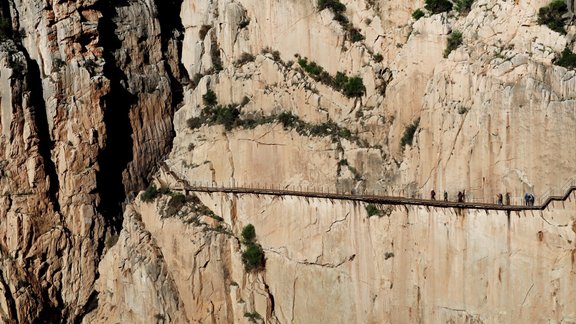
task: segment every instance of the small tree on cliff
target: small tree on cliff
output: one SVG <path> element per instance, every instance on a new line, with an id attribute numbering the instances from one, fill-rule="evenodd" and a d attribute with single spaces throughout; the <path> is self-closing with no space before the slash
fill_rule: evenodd
<path id="1" fill-rule="evenodd" d="M 265 259 L 264 252 L 260 244 L 257 244 L 255 240 L 256 236 L 255 228 L 252 224 L 248 224 L 243 228 L 242 233 L 242 242 L 246 248 L 242 255 L 242 260 L 246 271 L 250 272 L 263 270 L 265 266 Z"/>

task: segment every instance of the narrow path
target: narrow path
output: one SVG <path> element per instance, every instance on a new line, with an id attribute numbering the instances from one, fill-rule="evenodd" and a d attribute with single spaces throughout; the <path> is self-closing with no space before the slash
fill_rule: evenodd
<path id="1" fill-rule="evenodd" d="M 395 205 L 412 205 L 447 208 L 459 208 L 489 210 L 517 211 L 532 210 L 544 210 L 552 201 L 565 201 L 573 191 L 576 191 L 576 185 L 571 185 L 563 196 L 551 196 L 546 199 L 543 204 L 534 206 L 516 205 L 501 205 L 488 203 L 466 202 L 458 202 L 398 197 L 373 195 L 359 194 L 351 194 L 328 192 L 295 191 L 293 190 L 261 188 L 233 187 L 201 186 L 192 186 L 185 180 L 178 177 L 164 162 L 160 162 L 162 170 L 173 177 L 178 182 L 182 184 L 182 188 L 173 188 L 194 192 L 248 194 L 282 196 L 291 196 L 337 200 L 357 201 L 371 203 Z"/>

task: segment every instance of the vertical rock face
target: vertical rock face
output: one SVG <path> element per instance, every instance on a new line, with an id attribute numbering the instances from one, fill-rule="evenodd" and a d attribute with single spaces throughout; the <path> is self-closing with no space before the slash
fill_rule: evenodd
<path id="1" fill-rule="evenodd" d="M 469 10 L 411 17 L 424 1 L 347 1 L 321 9 L 316 1 L 191 0 L 60 1 L 0 0 L 0 318 L 2 322 L 279 322 L 463 322 L 574 321 L 574 195 L 543 212 L 505 213 L 378 206 L 381 217 L 366 218 L 364 205 L 303 199 L 216 195 L 181 196 L 167 190 L 152 202 L 131 199 L 155 177 L 155 185 L 176 188 L 172 175 L 156 171 L 162 159 L 176 175 L 192 183 L 264 187 L 419 196 L 431 190 L 455 192 L 465 189 L 470 200 L 491 201 L 498 192 L 510 192 L 515 204 L 526 190 L 541 198 L 563 192 L 565 182 L 576 175 L 575 69 L 557 65 L 564 49 L 574 51 L 575 29 L 567 12 L 565 35 L 538 24 L 538 11 L 548 0 L 515 1 L 475 0 Z M 249 272 L 241 262 L 246 245 L 239 235 L 246 224 L 254 224 L 267 261 L 263 271 Z M 462 32 L 461 44 L 448 52 L 445 41 Z"/>
<path id="2" fill-rule="evenodd" d="M 364 204 L 297 197 L 266 197 L 251 195 L 204 194 L 197 196 L 224 220 L 197 214 L 196 197 L 175 213 L 169 212 L 170 201 L 176 196 L 162 196 L 153 203 L 136 203 L 134 210 L 127 211 L 124 226 L 117 243 L 109 251 L 100 266 L 101 275 L 96 286 L 100 296 L 97 310 L 84 319 L 86 323 L 114 321 L 148 322 L 161 319 L 171 322 L 213 323 L 249 322 L 245 314 L 258 313 L 264 322 L 283 323 L 333 322 L 337 323 L 456 322 L 496 323 L 520 321 L 539 322 L 554 319 L 559 322 L 574 320 L 575 284 L 574 260 L 576 233 L 576 192 L 564 203 L 553 203 L 546 211 L 505 212 L 395 206 L 379 206 L 379 216 L 368 217 Z M 242 228 L 249 223 L 254 224 L 258 243 L 262 245 L 266 257 L 265 272 L 247 273 L 242 266 L 240 245 Z"/>
<path id="3" fill-rule="evenodd" d="M 4 39 L 1 46 L 2 134 L 0 147 L 2 158 L 1 252 L 4 266 L 2 270 L 4 299 L 1 317 L 30 323 L 35 320 L 72 322 L 83 317 L 98 300 L 93 285 L 98 274 L 97 267 L 103 250 L 105 233 L 121 224 L 120 204 L 126 192 L 142 188 L 155 164 L 169 149 L 172 130 L 171 122 L 175 76 L 179 78 L 176 41 L 161 35 L 157 9 L 154 3 L 122 4 L 115 8 L 107 2 L 88 1 L 66 2 L 15 1 L 2 3 L 2 8 L 9 11 L 14 41 Z"/>

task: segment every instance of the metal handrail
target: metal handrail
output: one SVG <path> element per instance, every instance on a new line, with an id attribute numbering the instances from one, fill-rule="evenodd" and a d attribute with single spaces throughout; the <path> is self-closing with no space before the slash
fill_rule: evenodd
<path id="1" fill-rule="evenodd" d="M 241 186 L 234 182 L 228 188 L 222 183 L 218 184 L 211 181 L 189 183 L 183 175 L 171 169 L 165 162 L 161 162 L 161 168 L 178 182 L 182 184 L 184 190 L 216 192 L 256 193 L 260 194 L 291 195 L 315 197 L 325 197 L 333 199 L 345 199 L 367 201 L 379 201 L 402 204 L 422 205 L 444 207 L 517 210 L 525 210 L 544 209 L 553 200 L 559 200 L 566 199 L 571 192 L 576 189 L 576 177 L 569 178 L 560 188 L 562 192 L 558 195 L 554 195 L 555 190 L 551 188 L 547 190 L 538 197 L 539 205 L 531 206 L 525 206 L 523 196 L 510 196 L 510 205 L 498 205 L 495 195 L 488 200 L 482 195 L 476 195 L 474 191 L 466 191 L 466 202 L 460 203 L 453 200 L 445 202 L 440 193 L 435 200 L 423 198 L 422 193 L 418 193 L 412 197 L 408 198 L 402 189 L 395 190 L 385 189 L 381 190 L 375 189 L 371 190 L 361 189 L 342 190 L 337 187 L 325 186 L 304 189 L 301 185 L 292 187 L 288 185 L 283 188 L 274 184 L 249 184 Z"/>

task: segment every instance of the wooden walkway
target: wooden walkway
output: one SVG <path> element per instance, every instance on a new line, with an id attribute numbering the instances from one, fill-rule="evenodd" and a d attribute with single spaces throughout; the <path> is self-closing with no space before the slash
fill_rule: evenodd
<path id="1" fill-rule="evenodd" d="M 261 188 L 233 187 L 201 186 L 192 186 L 185 180 L 179 177 L 163 162 L 161 162 L 161 169 L 172 176 L 175 180 L 181 184 L 182 188 L 173 188 L 191 192 L 221 193 L 244 194 L 266 195 L 279 196 L 290 196 L 336 200 L 354 201 L 378 204 L 399 205 L 411 205 L 446 208 L 458 208 L 488 210 L 516 211 L 533 210 L 545 210 L 552 201 L 563 201 L 567 200 L 571 193 L 576 190 L 576 185 L 569 186 L 564 196 L 550 196 L 540 205 L 529 206 L 521 205 L 501 205 L 488 203 L 468 202 L 459 202 L 411 198 L 360 194 L 353 194 L 325 192 L 296 191 L 292 190 Z"/>

